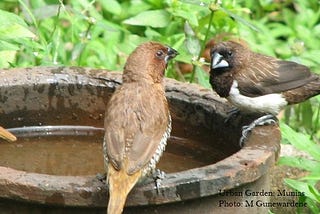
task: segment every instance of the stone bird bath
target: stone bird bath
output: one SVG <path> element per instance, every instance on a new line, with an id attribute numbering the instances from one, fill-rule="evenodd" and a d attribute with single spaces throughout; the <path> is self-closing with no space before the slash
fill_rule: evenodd
<path id="1" fill-rule="evenodd" d="M 0 70 L 0 124 L 15 133 L 20 140 L 13 143 L 0 142 L 0 213 L 20 213 L 24 211 L 32 213 L 105 213 L 108 195 L 107 186 L 95 175 L 103 172 L 103 162 L 101 148 L 102 144 L 104 109 L 109 97 L 121 82 L 121 74 L 104 70 L 79 68 L 80 67 L 36 67 Z M 235 213 L 267 213 L 268 208 L 254 206 L 249 209 L 245 206 L 247 200 L 269 202 L 269 197 L 265 195 L 248 195 L 249 192 L 264 192 L 270 190 L 269 171 L 276 161 L 279 150 L 280 134 L 278 126 L 272 125 L 254 128 L 244 148 L 240 149 L 239 142 L 242 125 L 248 123 L 249 119 L 241 115 L 226 123 L 224 121 L 231 106 L 209 89 L 204 89 L 196 85 L 179 82 L 166 78 L 166 92 L 173 120 L 173 132 L 165 153 L 157 167 L 167 172 L 159 192 L 155 191 L 152 179 L 146 179 L 137 185 L 129 195 L 124 213 Z"/>

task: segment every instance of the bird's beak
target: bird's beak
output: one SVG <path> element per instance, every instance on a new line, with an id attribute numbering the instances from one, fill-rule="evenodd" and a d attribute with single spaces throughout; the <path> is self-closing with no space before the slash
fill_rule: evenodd
<path id="1" fill-rule="evenodd" d="M 178 55 L 179 55 L 178 51 L 177 51 L 174 49 L 170 47 L 166 47 L 168 48 L 167 56 L 165 58 L 166 63 L 168 63 L 170 59 L 172 59 L 176 57 Z"/>
<path id="2" fill-rule="evenodd" d="M 211 56 L 211 67 L 212 69 L 223 68 L 229 67 L 229 63 L 224 59 L 222 55 L 216 52 L 213 52 Z"/>

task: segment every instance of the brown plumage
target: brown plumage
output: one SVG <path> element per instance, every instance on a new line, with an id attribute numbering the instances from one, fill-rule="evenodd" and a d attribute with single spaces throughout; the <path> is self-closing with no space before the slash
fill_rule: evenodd
<path id="1" fill-rule="evenodd" d="M 275 115 L 286 105 L 303 102 L 307 99 L 320 93 L 320 79 L 319 75 L 311 73 L 308 67 L 294 62 L 281 60 L 268 56 L 253 52 L 247 47 L 239 43 L 231 41 L 227 41 L 215 45 L 211 52 L 211 61 L 210 82 L 214 90 L 222 97 L 226 97 L 232 103 L 240 109 L 255 112 L 269 113 Z"/>
<path id="2" fill-rule="evenodd" d="M 156 168 L 155 166 L 165 148 L 167 138 L 169 137 L 171 129 L 171 119 L 162 81 L 167 64 L 170 59 L 175 57 L 178 53 L 173 49 L 162 45 L 156 42 L 147 42 L 137 47 L 127 60 L 123 74 L 123 84 L 114 93 L 107 105 L 105 119 L 104 157 L 107 174 L 107 180 L 109 187 L 109 200 L 107 213 L 112 214 L 122 213 L 127 195 L 140 178 Z"/>
<path id="3" fill-rule="evenodd" d="M 8 131 L 2 127 L 0 125 L 0 138 L 7 140 L 9 142 L 16 141 L 16 137 Z"/>

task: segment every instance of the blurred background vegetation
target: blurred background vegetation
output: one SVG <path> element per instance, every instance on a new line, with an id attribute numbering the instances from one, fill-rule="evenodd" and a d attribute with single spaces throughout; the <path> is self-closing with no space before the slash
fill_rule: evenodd
<path id="1" fill-rule="evenodd" d="M 294 61 L 307 65 L 314 73 L 320 73 L 320 5 L 319 0 L 228 0 L 221 1 L 207 0 L 167 0 L 161 1 L 153 0 L 19 0 L 1 0 L 0 5 L 0 67 L 5 68 L 50 65 L 81 66 L 121 71 L 128 55 L 139 44 L 144 41 L 155 40 L 171 46 L 180 52 L 176 62 L 169 65 L 166 76 L 183 81 L 195 82 L 209 88 L 208 75 L 205 67 L 208 61 L 208 50 L 205 45 L 210 41 L 211 45 L 217 42 L 231 38 L 240 38 L 245 40 L 253 50 L 283 59 Z M 304 191 L 308 193 L 306 197 L 299 199 L 307 201 L 310 209 L 314 213 L 319 213 L 320 193 L 315 187 L 320 178 L 320 95 L 297 106 L 287 108 L 281 121 L 281 129 L 283 136 L 283 143 L 291 143 L 299 149 L 310 154 L 312 159 L 285 157 L 279 163 L 301 168 L 310 172 L 309 176 L 298 180 L 286 180 L 287 184 L 300 191 Z"/>

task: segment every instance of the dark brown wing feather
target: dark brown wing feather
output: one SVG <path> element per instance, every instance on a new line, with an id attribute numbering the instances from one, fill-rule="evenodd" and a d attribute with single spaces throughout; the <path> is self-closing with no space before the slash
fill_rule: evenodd
<path id="1" fill-rule="evenodd" d="M 314 80 L 315 80 L 315 76 L 313 76 L 308 67 L 294 62 L 288 61 L 284 61 L 278 60 L 272 57 L 255 54 L 256 55 L 250 59 L 256 60 L 250 62 L 250 64 L 247 68 L 247 72 L 238 73 L 238 75 L 236 78 L 238 81 L 240 92 L 244 95 L 252 97 L 273 93 L 279 93 L 287 91 L 296 88 L 300 87 Z"/>
<path id="2" fill-rule="evenodd" d="M 107 145 L 107 153 L 109 161 L 113 164 L 115 168 L 119 170 L 123 167 L 124 162 L 126 162 L 127 169 L 126 170 L 128 174 L 132 174 L 145 167 L 154 155 L 166 130 L 167 130 L 169 115 L 167 107 L 166 99 L 162 91 L 153 87 L 144 88 L 135 83 L 127 84 L 119 90 L 116 93 L 109 102 L 110 104 L 107 109 L 105 120 L 105 130 L 106 128 L 105 138 Z"/>

